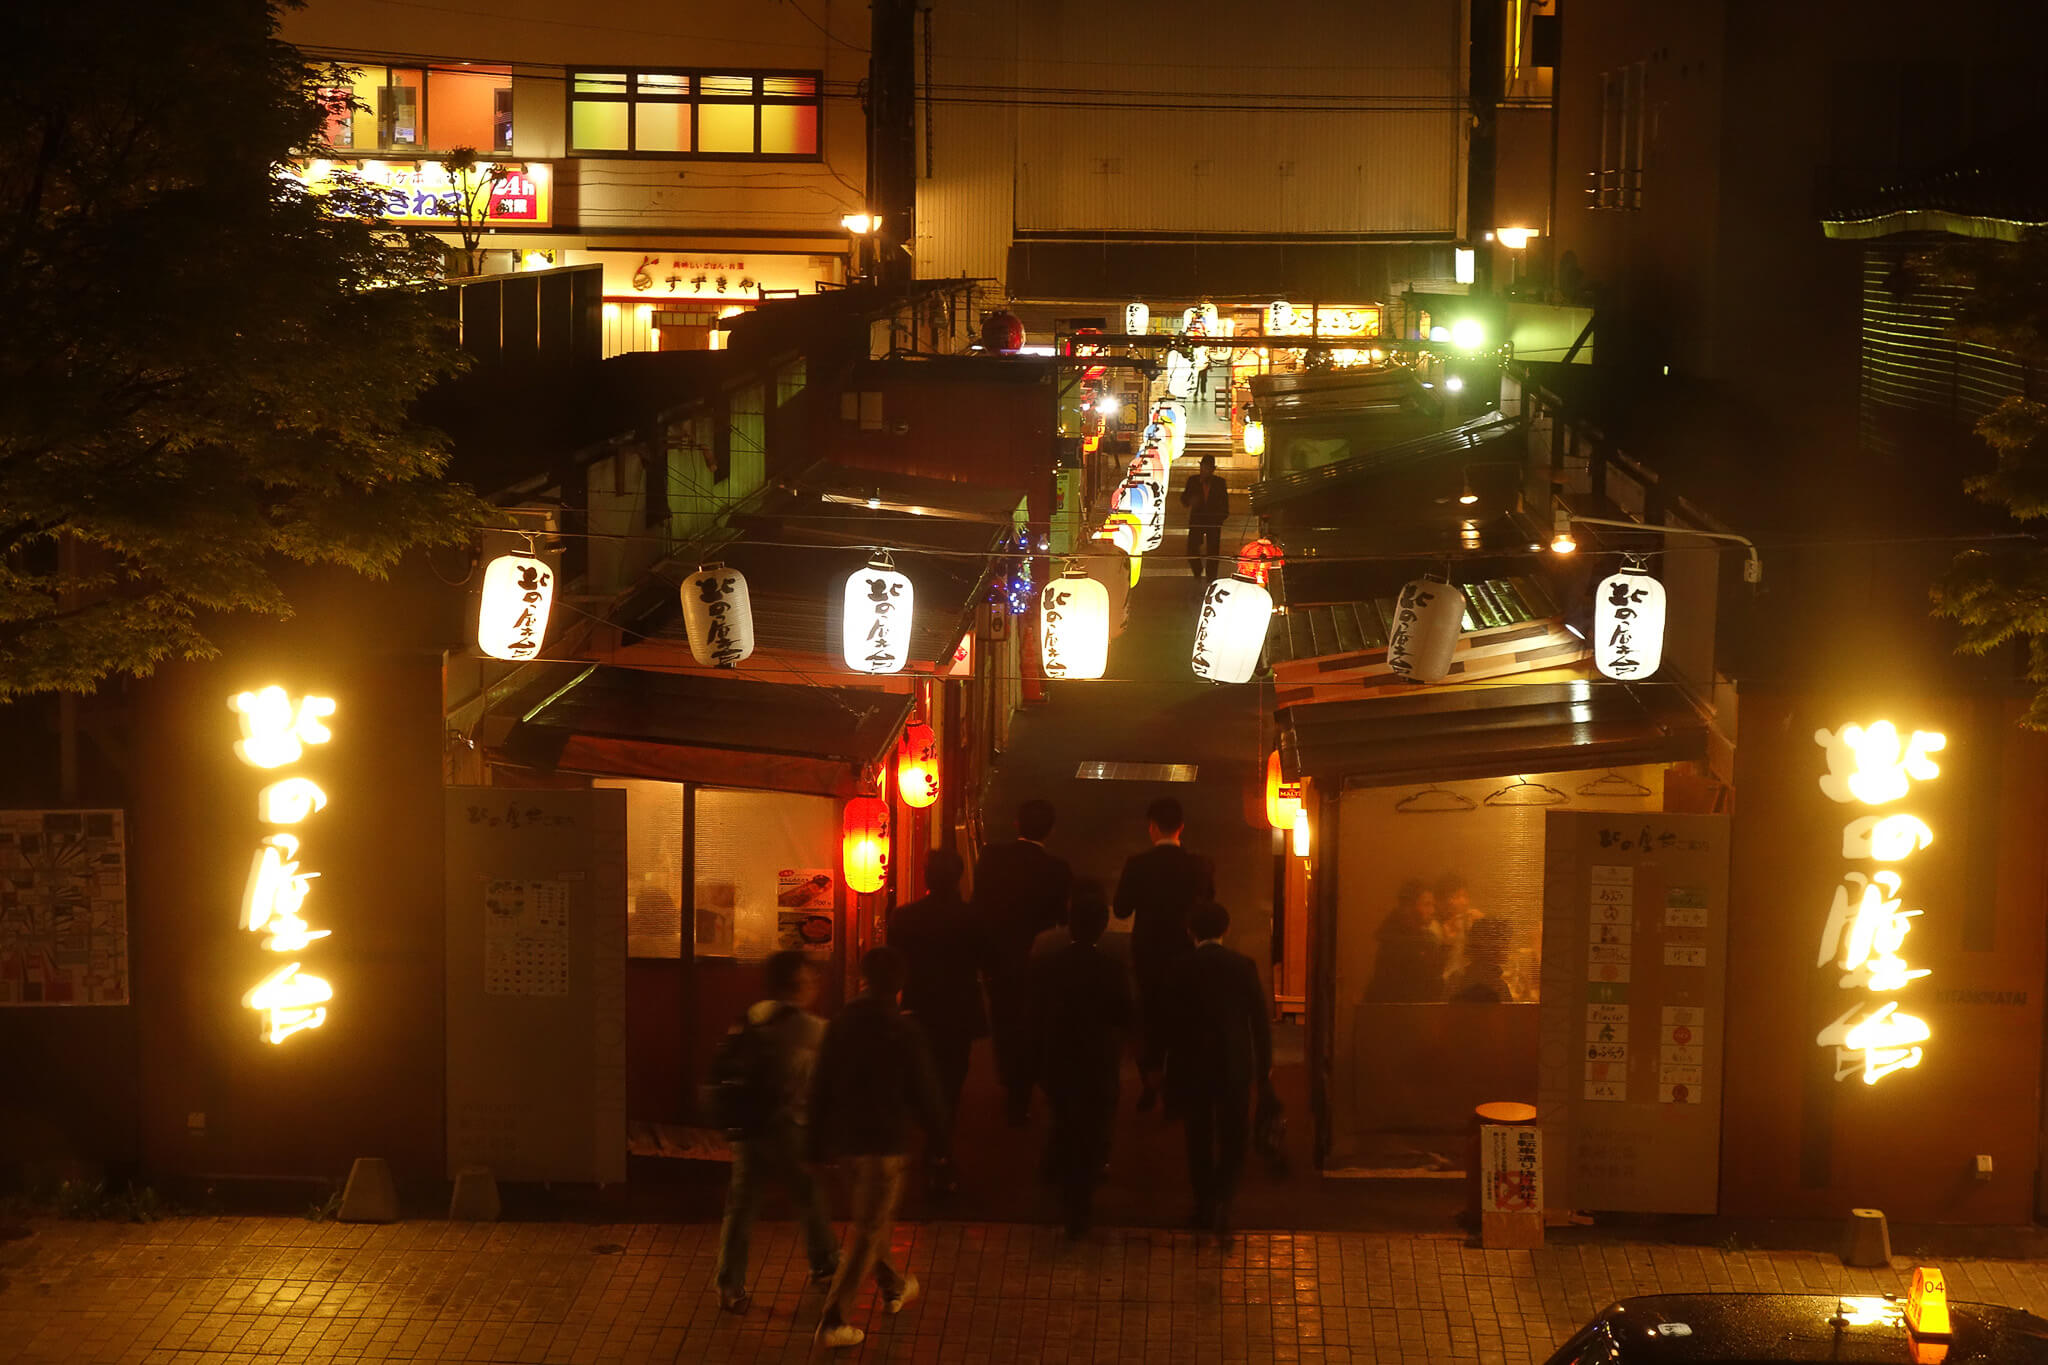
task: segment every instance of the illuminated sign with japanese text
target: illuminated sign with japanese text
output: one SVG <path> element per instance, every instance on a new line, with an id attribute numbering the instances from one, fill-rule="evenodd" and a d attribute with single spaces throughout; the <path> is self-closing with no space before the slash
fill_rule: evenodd
<path id="1" fill-rule="evenodd" d="M 305 869 L 301 861 L 301 837 L 293 831 L 328 805 L 325 790 L 306 777 L 281 775 L 257 794 L 259 820 L 270 828 L 253 855 L 241 906 L 240 929 L 265 935 L 261 946 L 268 952 L 297 955 L 333 931 L 312 926 L 303 913 L 318 872 Z M 324 722 L 337 711 L 333 699 L 308 695 L 294 699 L 279 686 L 231 696 L 227 705 L 238 715 L 242 737 L 234 746 L 237 757 L 251 767 L 274 772 L 302 760 L 306 746 L 329 743 L 333 732 Z M 295 960 L 273 970 L 243 995 L 244 1006 L 260 1013 L 263 1037 L 273 1045 L 324 1022 L 333 991 L 326 979 L 304 972 Z"/>
<path id="2" fill-rule="evenodd" d="M 1912 967 L 1904 955 L 1905 939 L 1921 911 L 1906 905 L 1905 877 L 1897 867 L 1933 842 L 1933 831 L 1924 821 L 1906 811 L 1854 817 L 1843 827 L 1842 857 L 1872 865 L 1846 871 L 1834 892 L 1815 964 L 1837 968 L 1840 988 L 1865 993 L 1816 1035 L 1816 1044 L 1834 1049 L 1837 1081 L 1859 1074 L 1869 1086 L 1897 1071 L 1919 1066 L 1931 1031 L 1924 1020 L 1904 1010 L 1903 1000 L 1870 998 L 1900 995 L 1931 971 Z M 1930 756 L 1947 746 L 1942 733 L 1916 730 L 1903 737 L 1890 721 L 1880 721 L 1867 728 L 1853 724 L 1815 732 L 1814 739 L 1826 752 L 1828 773 L 1819 780 L 1823 794 L 1836 803 L 1876 808 L 1906 799 L 1916 783 L 1938 779 L 1941 770 Z"/>
<path id="3" fill-rule="evenodd" d="M 459 202 L 464 191 L 443 162 L 430 160 L 339 162 L 315 160 L 303 167 L 293 167 L 290 172 L 317 195 L 331 187 L 337 173 L 348 173 L 385 196 L 381 216 L 388 222 L 429 226 L 455 227 Z M 506 164 L 502 170 L 494 163 L 484 162 L 472 175 L 469 186 L 483 212 L 483 227 L 549 227 L 552 219 L 552 168 L 543 163 Z M 487 193 L 481 188 L 486 181 L 491 182 Z"/>

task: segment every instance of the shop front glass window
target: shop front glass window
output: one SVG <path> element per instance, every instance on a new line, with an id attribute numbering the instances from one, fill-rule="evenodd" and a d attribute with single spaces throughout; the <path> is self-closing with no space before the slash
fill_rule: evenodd
<path id="1" fill-rule="evenodd" d="M 1340 908 L 1336 934 L 1335 1037 L 1331 1092 L 1332 1165 L 1403 1171 L 1458 1170 L 1473 1110 L 1482 1103 L 1535 1097 L 1543 924 L 1547 810 L 1662 809 L 1662 770 L 1631 767 L 1623 785 L 1588 786 L 1597 773 L 1558 773 L 1414 787 L 1353 789 L 1342 793 L 1336 855 Z"/>

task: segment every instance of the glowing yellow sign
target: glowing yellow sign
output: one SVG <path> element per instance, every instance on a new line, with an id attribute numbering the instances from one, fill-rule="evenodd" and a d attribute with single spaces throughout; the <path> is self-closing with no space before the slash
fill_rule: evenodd
<path id="1" fill-rule="evenodd" d="M 300 963 L 293 962 L 277 970 L 244 995 L 243 1005 L 264 1014 L 264 1037 L 274 1045 L 298 1032 L 323 1025 L 326 1018 L 325 1002 L 332 998 L 332 987 L 320 977 L 300 974 Z"/>
<path id="2" fill-rule="evenodd" d="M 1895 995 L 1931 973 L 1929 969 L 1911 967 L 1902 954 L 1905 938 L 1921 911 L 1904 907 L 1902 874 L 1890 867 L 1869 872 L 1849 870 L 1835 890 L 1815 963 L 1837 966 L 1840 988 Z M 1931 781 L 1941 775 L 1930 755 L 1945 749 L 1946 737 L 1938 732 L 1914 731 L 1904 739 L 1890 721 L 1881 721 L 1867 728 L 1848 724 L 1837 731 L 1817 730 L 1813 739 L 1826 751 L 1828 771 L 1819 781 L 1823 794 L 1836 803 L 1881 806 L 1906 798 L 1915 782 Z M 1835 1079 L 1858 1075 L 1872 1086 L 1887 1075 L 1919 1066 L 1931 1031 L 1923 1019 L 1903 1012 L 1901 1000 L 1854 1004 L 1818 1033 L 1816 1044 L 1835 1049 Z M 1915 815 L 1896 813 L 1855 818 L 1843 826 L 1843 857 L 1878 864 L 1900 863 L 1933 843 L 1933 830 Z"/>
<path id="3" fill-rule="evenodd" d="M 321 722 L 336 711 L 332 699 L 308 696 L 294 702 L 281 687 L 271 686 L 256 692 L 243 692 L 229 699 L 229 707 L 239 714 L 243 738 L 235 746 L 236 755 L 252 766 L 271 770 L 302 758 L 304 744 L 324 744 L 332 738 L 331 731 Z"/>
<path id="4" fill-rule="evenodd" d="M 301 914 L 317 872 L 302 870 L 299 837 L 293 833 L 271 832 L 262 839 L 252 861 L 240 915 L 242 930 L 266 934 L 262 946 L 269 952 L 298 953 L 333 931 L 313 928 Z M 329 743 L 333 732 L 322 722 L 336 713 L 336 703 L 328 697 L 306 696 L 295 699 L 278 686 L 231 696 L 228 706 L 239 715 L 243 738 L 234 745 L 237 756 L 254 768 L 275 769 L 300 760 L 306 745 Z M 301 963 L 293 962 L 271 973 L 243 996 L 243 1005 L 262 1015 L 263 1037 L 273 1044 L 324 1023 L 334 990 L 324 978 L 301 972 Z M 310 779 L 291 775 L 266 785 L 258 794 L 258 819 L 271 826 L 297 826 L 328 806 L 327 793 Z"/>

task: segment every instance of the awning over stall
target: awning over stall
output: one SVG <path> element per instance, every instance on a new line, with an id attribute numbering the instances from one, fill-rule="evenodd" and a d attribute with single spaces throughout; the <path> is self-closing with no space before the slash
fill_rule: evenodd
<path id="1" fill-rule="evenodd" d="M 863 768 L 886 759 L 911 710 L 911 697 L 869 689 L 790 685 L 668 674 L 594 664 L 526 712 L 499 744 L 489 746 L 496 760 L 533 769 L 843 795 L 858 788 Z"/>
<path id="2" fill-rule="evenodd" d="M 1705 755 L 1706 722 L 1678 688 L 1578 681 L 1418 692 L 1413 695 L 1288 708 L 1279 717 L 1282 770 L 1290 781 L 1304 774 L 1331 786 L 1380 786 L 1691 760 Z"/>
<path id="3" fill-rule="evenodd" d="M 1289 504 L 1307 498 L 1319 505 L 1332 493 L 1357 489 L 1401 473 L 1441 463 L 1460 465 L 1477 460 L 1483 452 L 1505 458 L 1515 454 L 1517 448 L 1506 447 L 1497 452 L 1488 449 L 1494 442 L 1520 438 L 1520 424 L 1494 411 L 1443 430 L 1431 432 L 1295 472 L 1278 474 L 1254 485 L 1251 491 L 1253 510 L 1269 516 Z"/>

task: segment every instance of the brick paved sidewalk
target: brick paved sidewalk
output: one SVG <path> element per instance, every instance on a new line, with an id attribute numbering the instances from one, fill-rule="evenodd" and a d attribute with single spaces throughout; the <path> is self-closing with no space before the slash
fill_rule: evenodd
<path id="1" fill-rule="evenodd" d="M 741 1362 L 809 1360 L 817 1309 L 790 1224 L 763 1224 L 756 1235 L 755 1307 L 744 1319 L 719 1314 L 710 1284 L 717 1229 L 705 1225 L 460 1224 L 421 1222 L 374 1228 L 271 1218 L 194 1218 L 143 1225 L 34 1222 L 27 1237 L 0 1245 L 0 1357 L 11 1362 L 141 1362 L 147 1365 L 238 1365 L 262 1361 Z M 995 1224 L 932 1223 L 898 1228 L 898 1246 L 926 1294 L 896 1319 L 873 1314 L 868 1345 L 838 1358 L 852 1362 L 1248 1362 L 1537 1361 L 1608 1300 L 1634 1293 L 1689 1289 L 1902 1290 L 1906 1271 L 1851 1271 L 1816 1253 L 1735 1252 L 1623 1242 L 1508 1253 L 1474 1250 L 1455 1237 L 1340 1233 L 1244 1235 L 1229 1256 L 1187 1233 L 1106 1232 L 1070 1247 L 1050 1228 Z M 2042 1262 L 1945 1261 L 1953 1296 L 2048 1309 L 2048 1281 Z"/>

